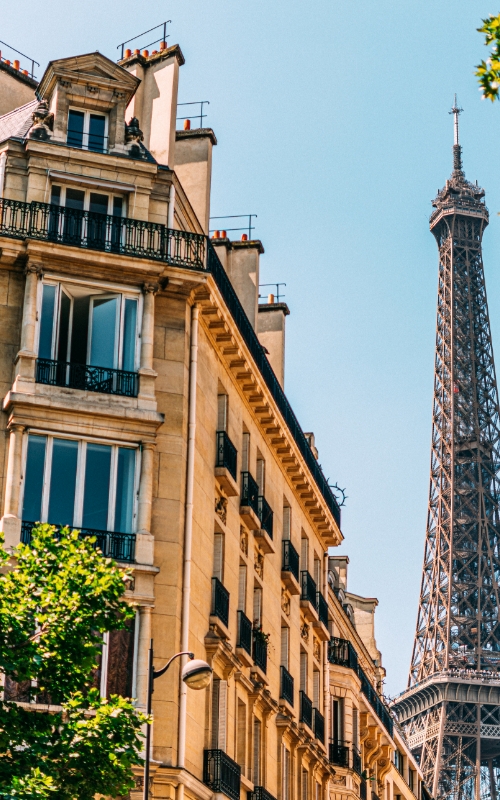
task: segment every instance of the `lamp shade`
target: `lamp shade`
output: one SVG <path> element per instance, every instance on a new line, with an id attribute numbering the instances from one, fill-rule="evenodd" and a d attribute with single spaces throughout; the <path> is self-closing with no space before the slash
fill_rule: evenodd
<path id="1" fill-rule="evenodd" d="M 182 680 L 191 688 L 197 690 L 206 688 L 211 681 L 212 669 L 207 662 L 199 659 L 193 659 L 186 663 L 182 670 Z"/>

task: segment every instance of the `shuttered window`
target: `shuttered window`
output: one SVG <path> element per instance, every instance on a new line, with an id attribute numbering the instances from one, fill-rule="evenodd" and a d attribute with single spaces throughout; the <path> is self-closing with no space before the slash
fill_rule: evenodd
<path id="1" fill-rule="evenodd" d="M 250 434 L 247 432 L 243 432 L 242 441 L 242 471 L 249 471 L 250 447 Z"/>
<path id="2" fill-rule="evenodd" d="M 283 744 L 283 753 L 282 776 L 282 800 L 290 800 L 290 779 L 291 755 L 289 750 Z"/>
<path id="3" fill-rule="evenodd" d="M 308 800 L 308 781 L 309 775 L 307 769 L 302 769 L 301 776 L 301 800 Z"/>
<path id="4" fill-rule="evenodd" d="M 246 612 L 246 597 L 247 575 L 247 569 L 246 565 L 240 564 L 239 569 L 238 596 L 238 610 L 244 613 Z"/>
<path id="5" fill-rule="evenodd" d="M 358 709 L 354 706 L 352 711 L 353 717 L 353 744 L 358 748 L 358 742 L 359 736 L 358 729 L 359 731 L 358 718 Z"/>
<path id="6" fill-rule="evenodd" d="M 301 539 L 300 570 L 308 570 L 308 556 L 309 542 L 306 536 Z"/>
<path id="7" fill-rule="evenodd" d="M 236 750 L 237 762 L 241 768 L 243 774 L 245 774 L 246 760 L 246 705 L 238 698 L 237 711 L 237 746 Z"/>
<path id="8" fill-rule="evenodd" d="M 300 690 L 303 691 L 307 694 L 307 688 L 308 666 L 308 657 L 307 652 L 301 651 L 300 656 Z"/>
<path id="9" fill-rule="evenodd" d="M 320 672 L 317 670 L 313 670 L 313 707 L 318 710 L 320 710 Z"/>
<path id="10" fill-rule="evenodd" d="M 260 786 L 261 771 L 260 767 L 261 757 L 261 721 L 254 716 L 253 727 L 253 782 L 255 786 Z"/>
<path id="11" fill-rule="evenodd" d="M 214 551 L 213 572 L 213 576 L 217 578 L 223 583 L 224 545 L 224 537 L 222 533 L 216 532 L 214 534 Z"/>
<path id="12" fill-rule="evenodd" d="M 218 413 L 217 424 L 217 431 L 227 431 L 227 422 L 228 400 L 228 396 L 225 394 L 219 394 L 217 400 L 217 409 Z"/>
<path id="13" fill-rule="evenodd" d="M 316 781 L 315 784 L 315 800 L 321 800 L 321 785 L 320 783 Z"/>
<path id="14" fill-rule="evenodd" d="M 317 590 L 321 590 L 321 560 L 316 557 L 314 559 L 314 579 L 316 583 Z"/>
<path id="15" fill-rule="evenodd" d="M 343 741 L 344 737 L 343 732 L 343 703 L 341 698 L 332 698 L 331 716 L 332 732 L 332 739 L 335 741 Z"/>
<path id="16" fill-rule="evenodd" d="M 257 463 L 256 480 L 259 490 L 259 495 L 265 495 L 265 462 L 263 458 L 258 458 Z"/>
<path id="17" fill-rule="evenodd" d="M 226 751 L 227 710 L 227 681 L 214 678 L 212 692 L 212 748 Z"/>
<path id="18" fill-rule="evenodd" d="M 285 669 L 289 669 L 289 627 L 281 627 L 281 646 L 280 665 L 284 667 Z"/>
<path id="19" fill-rule="evenodd" d="M 262 623 L 262 591 L 261 587 L 254 587 L 253 604 L 253 625 L 256 627 L 261 627 Z"/>
<path id="20" fill-rule="evenodd" d="M 283 523 L 282 538 L 285 540 L 289 540 L 291 537 L 291 510 L 290 506 L 284 504 L 283 509 Z"/>

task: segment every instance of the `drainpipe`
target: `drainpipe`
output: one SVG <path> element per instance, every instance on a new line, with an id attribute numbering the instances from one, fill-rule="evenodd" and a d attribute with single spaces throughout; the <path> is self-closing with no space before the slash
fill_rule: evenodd
<path id="1" fill-rule="evenodd" d="M 330 709 L 331 705 L 330 698 L 330 684 L 329 673 L 330 675 L 328 656 L 328 641 L 324 645 L 324 707 L 325 727 L 326 737 L 327 757 L 328 757 L 330 734 Z M 328 550 L 324 554 L 324 587 L 323 591 L 325 599 L 328 605 L 329 592 L 328 583 Z M 330 797 L 329 786 L 330 781 L 328 777 L 326 796 Z"/>
<path id="2" fill-rule="evenodd" d="M 181 627 L 181 651 L 188 651 L 189 639 L 189 625 L 192 540 L 195 444 L 196 422 L 196 399 L 198 342 L 199 306 L 193 305 L 191 313 L 191 341 L 189 395 L 187 469 L 184 535 L 183 581 L 182 598 Z M 178 753 L 177 762 L 178 768 L 184 768 L 185 763 L 186 722 L 187 708 L 187 687 L 181 676 L 183 667 L 187 660 L 187 656 L 182 656 L 181 661 L 179 699 Z M 178 800 L 182 800 L 184 792 L 184 787 L 182 783 L 178 787 Z"/>
<path id="3" fill-rule="evenodd" d="M 175 195 L 176 194 L 173 182 L 170 187 L 167 218 L 167 229 L 174 229 L 174 217 Z"/>

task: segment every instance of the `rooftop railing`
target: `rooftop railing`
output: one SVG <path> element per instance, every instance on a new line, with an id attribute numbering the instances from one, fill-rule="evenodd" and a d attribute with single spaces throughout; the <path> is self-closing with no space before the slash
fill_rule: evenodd
<path id="1" fill-rule="evenodd" d="M 251 324 L 210 240 L 202 234 L 170 229 L 161 224 L 107 215 L 101 215 L 38 202 L 27 203 L 20 201 L 0 198 L 0 236 L 22 239 L 31 238 L 91 249 L 102 250 L 135 257 L 146 258 L 189 269 L 204 270 L 210 272 L 294 440 L 330 512 L 339 526 L 341 518 L 339 505 L 318 463 Z"/>

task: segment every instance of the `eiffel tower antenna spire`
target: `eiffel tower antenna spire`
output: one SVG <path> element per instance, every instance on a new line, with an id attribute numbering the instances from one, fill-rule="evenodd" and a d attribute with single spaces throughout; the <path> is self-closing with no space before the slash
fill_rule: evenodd
<path id="1" fill-rule="evenodd" d="M 453 157 L 454 171 L 461 172 L 462 168 L 461 147 L 459 143 L 459 115 L 463 112 L 462 108 L 458 107 L 457 100 L 457 96 L 455 93 L 454 100 L 454 104 L 449 113 L 454 115 L 454 134 Z"/>

